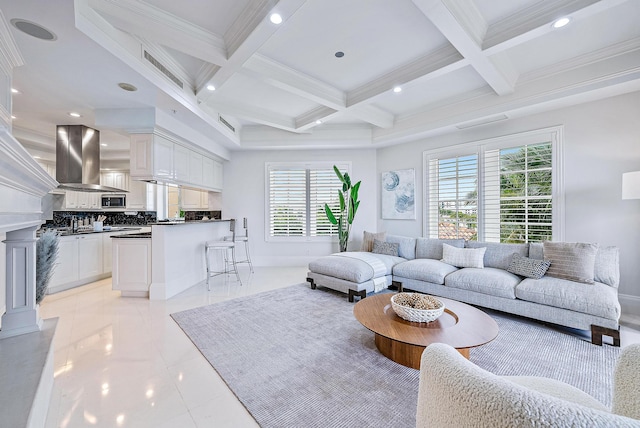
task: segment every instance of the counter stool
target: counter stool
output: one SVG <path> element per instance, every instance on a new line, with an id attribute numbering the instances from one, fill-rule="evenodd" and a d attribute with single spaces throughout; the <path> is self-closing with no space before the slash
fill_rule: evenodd
<path id="1" fill-rule="evenodd" d="M 240 242 L 244 244 L 245 253 L 247 258 L 243 260 L 238 260 L 237 263 L 248 263 L 251 272 L 253 273 L 254 271 L 251 260 L 250 255 L 248 243 L 248 220 L 244 216 L 243 221 L 244 234 L 239 236 L 235 234 L 235 238 L 232 236 L 226 236 L 224 240 L 230 240 L 236 242 Z"/>
<path id="2" fill-rule="evenodd" d="M 237 264 L 235 254 L 235 219 L 231 219 L 230 221 L 231 240 L 226 240 L 210 241 L 205 244 L 205 254 L 207 273 L 207 289 L 210 290 L 210 277 L 234 272 L 238 281 L 242 286 L 242 283 L 237 268 Z M 210 251 L 222 251 L 224 267 L 223 271 L 212 271 L 210 264 Z M 229 260 L 228 253 L 231 249 L 231 262 L 233 269 L 229 270 Z"/>

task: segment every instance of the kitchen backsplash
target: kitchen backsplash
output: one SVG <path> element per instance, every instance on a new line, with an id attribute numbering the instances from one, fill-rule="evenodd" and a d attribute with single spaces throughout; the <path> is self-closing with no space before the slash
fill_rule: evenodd
<path id="1" fill-rule="evenodd" d="M 89 219 L 93 217 L 94 221 L 98 215 L 103 215 L 107 218 L 102 222 L 106 225 L 145 225 L 149 223 L 157 221 L 157 215 L 156 211 L 103 211 L 99 212 L 93 211 L 53 211 L 53 220 L 48 220 L 46 224 L 50 224 L 54 227 L 69 227 L 72 216 L 76 216 L 80 220 Z"/>
<path id="2" fill-rule="evenodd" d="M 221 210 L 214 210 L 212 211 L 185 211 L 185 221 L 191 221 L 202 220 L 203 217 L 206 216 L 210 219 L 221 219 Z"/>

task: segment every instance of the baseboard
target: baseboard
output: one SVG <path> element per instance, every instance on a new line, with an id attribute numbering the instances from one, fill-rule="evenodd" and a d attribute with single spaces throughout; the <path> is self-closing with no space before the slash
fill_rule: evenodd
<path id="1" fill-rule="evenodd" d="M 636 318 L 638 313 L 640 315 L 640 296 L 636 296 L 623 294 L 618 295 L 622 310 L 622 314 L 621 319 L 624 320 L 628 316 L 634 315 Z"/>

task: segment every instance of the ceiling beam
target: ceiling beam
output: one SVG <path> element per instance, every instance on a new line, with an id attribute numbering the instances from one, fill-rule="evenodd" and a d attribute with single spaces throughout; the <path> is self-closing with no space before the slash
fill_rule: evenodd
<path id="1" fill-rule="evenodd" d="M 227 61 L 227 52 L 224 39 L 183 19 L 147 3 L 135 0 L 89 0 L 89 6 L 101 14 L 114 26 L 128 33 L 141 36 L 145 38 L 188 54 L 205 61 L 219 65 L 224 65 Z"/>
<path id="2" fill-rule="evenodd" d="M 267 17 L 275 7 L 285 22 L 308 1 L 306 0 L 253 0 L 242 12 L 226 33 L 224 38 L 229 54 L 227 60 L 220 68 L 206 85 L 198 89 L 196 96 L 205 103 L 210 98 L 215 97 L 214 92 L 206 90 L 206 86 L 210 84 L 219 89 L 226 81 L 239 71 L 245 62 L 277 31 L 281 26 L 271 23 Z"/>
<path id="3" fill-rule="evenodd" d="M 498 95 L 505 95 L 513 93 L 518 74 L 505 55 L 495 58 L 488 57 L 482 50 L 482 43 L 485 37 L 488 26 L 483 17 L 472 1 L 466 0 L 412 0 L 415 4 L 461 54 L 466 58 L 477 72 Z"/>

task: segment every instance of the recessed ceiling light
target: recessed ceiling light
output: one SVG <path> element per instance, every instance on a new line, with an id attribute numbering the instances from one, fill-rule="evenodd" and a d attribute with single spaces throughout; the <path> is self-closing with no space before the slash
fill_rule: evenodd
<path id="1" fill-rule="evenodd" d="M 322 120 L 319 119 L 314 122 L 319 125 L 323 123 Z"/>
<path id="2" fill-rule="evenodd" d="M 118 85 L 121 89 L 122 89 L 126 91 L 133 92 L 138 90 L 139 89 L 135 86 L 131 84 L 124 82 L 118 83 Z"/>
<path id="3" fill-rule="evenodd" d="M 215 86 L 210 84 L 211 85 L 207 85 L 207 90 L 211 91 L 215 91 L 216 87 L 215 89 Z"/>
<path id="4" fill-rule="evenodd" d="M 567 17 L 562 17 L 564 18 L 557 19 L 557 20 L 553 22 L 552 27 L 557 29 L 566 26 L 571 20 L 571 18 Z"/>
<path id="5" fill-rule="evenodd" d="M 344 57 L 345 53 L 341 51 L 337 51 L 334 55 L 336 56 L 334 57 L 340 58 Z"/>
<path id="6" fill-rule="evenodd" d="M 402 92 L 402 87 L 400 86 L 396 86 L 393 89 L 393 91 L 394 93 L 398 93 Z"/>
<path id="7" fill-rule="evenodd" d="M 15 115 L 11 115 L 11 119 L 15 120 L 16 118 L 16 116 Z"/>
<path id="8" fill-rule="evenodd" d="M 270 21 L 274 24 L 278 25 L 282 23 L 283 20 L 281 15 L 277 13 L 274 13 L 270 15 Z"/>
<path id="9" fill-rule="evenodd" d="M 41 159 L 41 157 L 39 156 L 33 156 L 34 159 Z"/>
<path id="10" fill-rule="evenodd" d="M 57 37 L 54 33 L 38 24 L 22 19 L 17 19 L 17 18 L 10 21 L 13 26 L 24 33 L 36 38 L 47 41 L 53 41 L 57 39 Z"/>
<path id="11" fill-rule="evenodd" d="M 105 143 L 101 143 L 100 146 L 105 147 L 109 146 Z"/>
<path id="12" fill-rule="evenodd" d="M 81 115 L 79 113 L 75 112 L 69 112 L 68 115 L 72 117 L 77 118 L 81 117 Z"/>
<path id="13" fill-rule="evenodd" d="M 20 94 L 20 91 L 14 88 L 11 88 L 11 92 L 15 94 Z"/>

